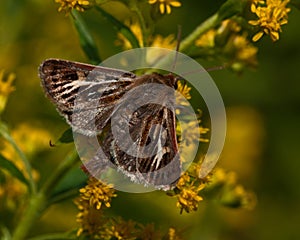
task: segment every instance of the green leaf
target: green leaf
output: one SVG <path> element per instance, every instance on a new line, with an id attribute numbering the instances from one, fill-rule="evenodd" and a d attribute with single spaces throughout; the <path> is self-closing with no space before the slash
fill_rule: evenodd
<path id="1" fill-rule="evenodd" d="M 8 160 L 3 156 L 0 153 L 0 167 L 7 170 L 11 175 L 15 177 L 29 187 L 30 185 L 28 181 L 23 174 L 12 162 Z"/>
<path id="2" fill-rule="evenodd" d="M 93 64 L 98 64 L 102 61 L 99 55 L 98 49 L 83 20 L 79 13 L 75 10 L 72 11 L 72 17 L 71 18 L 78 33 L 81 47 L 88 58 Z"/>
<path id="3" fill-rule="evenodd" d="M 55 143 L 54 145 L 66 144 L 69 143 L 74 142 L 73 135 L 73 133 L 72 128 L 68 128 Z"/>
<path id="4" fill-rule="evenodd" d="M 4 226 L 0 226 L 0 234 L 1 240 L 9 240 L 11 239 L 11 235 L 8 229 Z"/>
<path id="5" fill-rule="evenodd" d="M 82 187 L 86 185 L 86 180 L 87 182 L 88 176 L 78 167 L 74 167 L 69 171 L 57 185 L 54 189 L 52 194 L 50 198 L 50 202 L 57 202 L 67 198 L 73 197 L 78 194 L 78 190 Z"/>
<path id="6" fill-rule="evenodd" d="M 101 8 L 97 6 L 95 6 L 95 9 L 103 15 L 106 19 L 112 23 L 117 30 L 118 31 L 125 36 L 132 46 L 132 48 L 139 48 L 140 46 L 138 41 L 136 37 L 130 29 L 125 25 L 113 16 Z"/>
<path id="7" fill-rule="evenodd" d="M 26 178 L 26 183 L 29 187 L 29 191 L 31 192 L 35 192 L 36 190 L 36 186 L 34 181 L 33 178 L 31 169 L 32 169 L 31 165 L 27 158 L 23 152 L 15 142 L 13 138 L 11 136 L 8 129 L 7 125 L 2 122 L 0 122 L 0 135 L 1 135 L 9 142 L 16 152 L 20 157 L 20 158 L 24 164 L 26 171 L 29 177 L 28 181 Z M 6 163 L 7 167 L 9 167 L 14 173 L 18 174 L 17 176 L 21 175 L 17 173 L 18 169 L 17 170 L 13 170 L 13 167 L 10 167 L 9 164 Z M 24 177 L 22 173 L 23 179 L 21 176 L 20 179 L 22 182 Z"/>

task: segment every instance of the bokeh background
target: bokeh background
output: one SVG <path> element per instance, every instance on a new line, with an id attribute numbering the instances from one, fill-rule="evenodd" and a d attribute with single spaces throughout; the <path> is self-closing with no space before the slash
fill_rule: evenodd
<path id="1" fill-rule="evenodd" d="M 300 173 L 299 141 L 300 131 L 300 83 L 299 79 L 300 57 L 300 33 L 299 29 L 300 13 L 293 7 L 287 25 L 283 26 L 283 31 L 278 42 L 273 43 L 267 36 L 257 43 L 259 64 L 257 70 L 246 70 L 241 74 L 236 74 L 228 70 L 210 72 L 222 95 L 227 110 L 228 130 L 224 151 L 219 165 L 237 173 L 240 182 L 248 189 L 252 189 L 257 194 L 257 207 L 251 211 L 243 209 L 229 209 L 210 201 L 201 202 L 198 212 L 180 215 L 174 201 L 165 203 L 166 196 L 158 193 L 140 194 L 118 193 L 118 197 L 113 200 L 111 213 L 143 223 L 154 222 L 157 226 L 166 227 L 172 225 L 183 229 L 188 239 L 270 239 L 274 240 L 289 239 L 300 239 L 299 227 L 300 223 Z M 10 128 L 14 129 L 23 124 L 49 131 L 52 139 L 57 139 L 68 126 L 45 97 L 41 88 L 37 70 L 39 65 L 44 59 L 52 57 L 87 62 L 87 59 L 80 47 L 77 34 L 69 18 L 62 13 L 57 12 L 58 5 L 54 1 L 24 0 L 1 0 L 0 17 L 0 68 L 16 74 L 15 86 L 16 90 L 11 95 L 6 109 L 1 118 L 8 123 Z M 184 1 L 181 8 L 173 9 L 172 14 L 161 19 L 157 26 L 157 32 L 166 35 L 177 32 L 178 23 L 182 26 L 183 36 L 191 31 L 195 26 L 215 12 L 224 1 L 191 1 Z M 77 226 L 75 220 L 77 209 L 71 200 L 51 207 L 37 223 L 32 230 L 31 236 L 48 232 L 66 231 Z M 100 51 L 101 58 L 104 59 L 121 51 L 121 47 L 114 44 L 117 35 L 112 26 L 100 15 L 92 10 L 83 14 Z M 66 154 L 73 146 L 69 145 L 52 148 L 48 147 L 49 139 L 45 139 L 45 150 L 33 158 L 33 166 L 40 171 L 41 182 L 49 176 L 49 172 Z M 129 12 L 123 5 L 118 5 L 108 10 L 120 19 L 125 19 Z M 9 223 L 11 216 L 0 212 L 0 223 Z"/>

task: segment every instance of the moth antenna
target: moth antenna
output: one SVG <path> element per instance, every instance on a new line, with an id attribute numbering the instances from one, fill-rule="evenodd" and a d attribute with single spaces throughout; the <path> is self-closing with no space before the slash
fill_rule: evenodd
<path id="1" fill-rule="evenodd" d="M 210 68 L 206 68 L 203 70 L 196 70 L 187 72 L 180 74 L 183 76 L 190 74 L 203 72 L 208 71 L 208 72 L 213 71 L 222 70 L 227 68 L 227 64 L 224 64 L 224 65 L 209 67 Z"/>
<path id="2" fill-rule="evenodd" d="M 178 25 L 177 39 L 176 50 L 175 58 L 172 66 L 172 71 L 174 70 L 177 62 L 178 54 L 181 40 L 181 36 L 182 30 L 181 25 Z"/>

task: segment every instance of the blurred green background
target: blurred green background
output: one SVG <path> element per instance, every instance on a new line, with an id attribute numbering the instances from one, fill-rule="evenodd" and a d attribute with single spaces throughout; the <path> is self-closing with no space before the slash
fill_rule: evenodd
<path id="1" fill-rule="evenodd" d="M 266 36 L 256 44 L 259 48 L 258 57 L 259 65 L 256 71 L 245 70 L 240 76 L 227 70 L 210 72 L 223 97 L 228 116 L 228 130 L 224 152 L 220 164 L 224 168 L 236 171 L 242 184 L 256 193 L 258 204 L 253 211 L 228 209 L 208 200 L 201 203 L 198 212 L 180 215 L 175 206 L 175 202 L 164 204 L 166 196 L 158 193 L 140 194 L 129 194 L 121 193 L 113 202 L 111 211 L 127 219 L 131 219 L 145 223 L 150 222 L 167 227 L 171 225 L 184 229 L 188 239 L 273 239 L 300 239 L 299 227 L 300 223 L 300 173 L 299 141 L 300 131 L 300 83 L 299 79 L 300 59 L 300 34 L 299 27 L 300 15 L 298 9 L 292 8 L 289 18 L 289 23 L 285 26 L 278 42 L 274 43 Z M 44 59 L 52 57 L 86 62 L 87 60 L 79 45 L 78 36 L 69 18 L 62 13 L 57 12 L 58 5 L 51 1 L 27 0 L 2 0 L 0 11 L 0 68 L 15 73 L 17 77 L 15 81 L 16 91 L 12 93 L 2 119 L 7 122 L 12 130 L 22 123 L 48 130 L 52 135 L 53 139 L 57 139 L 67 126 L 54 107 L 44 96 L 37 73 L 38 66 Z M 163 35 L 176 34 L 178 23 L 182 26 L 184 36 L 188 34 L 195 26 L 215 12 L 224 1 L 190 1 L 182 1 L 183 7 L 173 10 L 171 16 L 166 16 L 158 22 L 157 31 Z M 76 226 L 75 218 L 76 208 L 70 200 L 61 204 L 52 206 L 35 226 L 32 231 L 32 236 L 42 233 L 68 230 Z M 111 25 L 94 10 L 83 14 L 94 37 L 103 59 L 121 51 L 120 47 L 115 46 L 116 32 Z M 72 147 L 68 145 L 47 150 L 36 157 L 33 162 L 35 168 L 40 169 L 42 180 L 48 176 L 48 171 L 56 165 Z M 110 11 L 120 19 L 125 19 L 128 13 L 124 6 L 118 5 Z M 1 223 L 6 223 L 8 216 L 0 213 Z"/>

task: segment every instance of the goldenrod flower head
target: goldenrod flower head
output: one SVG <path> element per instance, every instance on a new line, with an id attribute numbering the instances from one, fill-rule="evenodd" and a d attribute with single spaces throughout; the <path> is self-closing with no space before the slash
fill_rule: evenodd
<path id="1" fill-rule="evenodd" d="M 80 198 L 84 201 L 88 201 L 90 205 L 90 206 L 94 206 L 97 210 L 99 210 L 103 203 L 106 207 L 110 207 L 110 204 L 112 197 L 116 197 L 115 191 L 112 185 L 108 185 L 94 178 L 90 178 L 87 185 L 83 188 L 80 189 Z"/>
<path id="2" fill-rule="evenodd" d="M 133 240 L 137 239 L 136 236 L 138 231 L 137 227 L 137 223 L 131 220 L 125 221 L 121 218 L 120 217 L 116 219 L 111 219 L 110 223 L 101 231 L 101 239 L 108 239 L 127 240 Z"/>
<path id="3" fill-rule="evenodd" d="M 180 237 L 181 233 L 180 235 L 177 230 L 173 227 L 170 227 L 168 231 L 168 238 L 166 239 L 171 240 L 181 240 L 183 239 L 181 235 Z"/>
<path id="4" fill-rule="evenodd" d="M 199 193 L 205 186 L 206 185 L 197 179 L 193 180 L 192 179 L 188 174 L 187 172 L 182 175 L 177 183 L 176 187 L 178 192 L 176 195 L 178 200 L 176 205 L 180 208 L 181 214 L 184 209 L 186 212 L 195 211 L 198 209 L 199 202 L 203 200 L 203 199 L 200 195 L 199 197 Z"/>
<path id="5" fill-rule="evenodd" d="M 231 68 L 234 70 L 239 71 L 246 65 L 251 67 L 255 67 L 257 65 L 257 61 L 256 56 L 257 56 L 258 48 L 253 45 L 248 39 L 248 33 L 244 31 L 238 23 L 233 20 L 224 20 L 221 24 L 219 28 L 210 30 L 204 34 L 199 38 L 195 41 L 195 45 L 204 49 L 201 50 L 210 54 L 217 54 L 217 56 L 222 55 L 226 58 L 231 62 Z"/>
<path id="6" fill-rule="evenodd" d="M 186 98 L 185 99 L 189 100 L 191 99 L 190 90 L 191 92 L 191 87 L 190 87 L 186 84 L 182 84 L 181 81 L 178 81 L 177 84 L 177 91 L 182 95 Z"/>
<path id="7" fill-rule="evenodd" d="M 155 227 L 153 223 L 149 224 L 144 225 L 146 226 L 141 226 L 141 232 L 138 234 L 137 239 L 150 239 L 148 240 L 155 239 L 162 239 L 162 235 L 160 231 L 155 229 Z"/>
<path id="8" fill-rule="evenodd" d="M 77 236 L 79 236 L 84 233 L 90 236 L 93 236 L 93 238 L 98 239 L 100 239 L 95 237 L 99 234 L 100 229 L 102 229 L 102 227 L 106 222 L 106 220 L 101 209 L 99 210 L 94 207 L 90 205 L 88 201 L 82 201 L 82 199 L 78 198 L 73 202 L 77 205 L 79 212 L 76 217 L 76 221 L 80 224 L 80 226 L 77 231 Z"/>
<path id="9" fill-rule="evenodd" d="M 174 0 L 148 0 L 148 3 L 151 4 L 157 4 L 159 8 L 160 13 L 163 14 L 165 13 L 170 14 L 171 12 L 171 7 L 180 7 L 181 5 L 182 4 L 178 1 Z"/>
<path id="10" fill-rule="evenodd" d="M 46 130 L 42 129 L 35 128 L 28 124 L 22 124 L 17 127 L 11 131 L 11 136 L 14 140 L 17 145 L 27 156 L 31 156 L 42 150 L 49 147 L 49 139 L 51 139 L 51 135 Z M 5 183 L 2 184 L 0 193 L 0 197 L 5 196 L 9 201 L 12 208 L 15 202 L 16 203 L 21 199 L 20 196 L 26 193 L 27 189 L 25 185 L 12 176 L 5 173 Z M 8 142 L 0 139 L 0 152 L 2 156 L 14 163 L 15 166 L 23 173 L 25 177 L 29 177 L 25 167 L 24 163 L 20 158 L 19 154 L 15 151 L 14 147 Z M 32 175 L 34 180 L 37 180 L 39 178 L 39 174 L 36 170 L 32 169 Z"/>
<path id="11" fill-rule="evenodd" d="M 0 114 L 2 113 L 5 108 L 9 94 L 15 90 L 14 86 L 12 86 L 12 84 L 15 78 L 15 75 L 12 73 L 11 73 L 6 77 L 8 78 L 4 78 L 4 70 L 0 70 Z"/>
<path id="12" fill-rule="evenodd" d="M 97 235 L 105 222 L 101 210 L 103 205 L 106 207 L 110 207 L 112 197 L 116 197 L 115 191 L 112 186 L 113 185 L 108 185 L 92 177 L 88 180 L 88 184 L 85 187 L 80 189 L 80 196 L 75 200 L 75 204 L 77 205 L 79 212 L 77 215 L 77 222 L 81 225 L 77 232 L 78 237 L 84 232 L 89 235 L 93 236 Z"/>
<path id="13" fill-rule="evenodd" d="M 86 8 L 91 7 L 93 1 L 89 0 L 55 0 L 55 2 L 61 4 L 61 5 L 58 10 L 59 12 L 63 11 L 67 13 L 68 13 L 73 9 L 83 12 Z"/>
<path id="14" fill-rule="evenodd" d="M 261 30 L 253 36 L 252 40 L 255 42 L 259 40 L 264 34 L 270 35 L 272 41 L 277 41 L 279 38 L 279 32 L 281 32 L 281 26 L 288 22 L 287 17 L 288 19 L 288 12 L 290 12 L 290 8 L 285 7 L 289 2 L 289 0 L 271 0 L 257 1 L 257 0 L 252 2 L 251 7 L 251 11 L 257 15 L 258 19 L 256 20 L 249 20 L 249 24 L 256 26 L 260 26 Z"/>
<path id="15" fill-rule="evenodd" d="M 176 43 L 175 38 L 173 34 L 164 37 L 160 35 L 156 35 L 149 38 L 150 43 L 149 47 L 158 47 L 162 48 L 173 49 L 176 47 Z M 140 25 L 136 22 L 131 23 L 127 22 L 124 23 L 130 28 L 130 29 L 137 39 L 140 46 L 143 46 L 143 38 L 142 31 Z M 164 52 L 163 52 L 159 55 L 157 50 L 148 49 L 147 53 L 146 60 L 149 65 L 153 64 L 154 63 L 159 59 L 163 57 Z M 132 45 L 131 44 L 125 36 L 120 32 L 118 34 L 119 41 L 115 42 L 119 45 L 122 45 L 124 49 L 132 49 Z"/>
<path id="16" fill-rule="evenodd" d="M 216 34 L 216 30 L 212 29 L 206 32 L 206 33 L 202 35 L 195 41 L 195 45 L 199 47 L 208 47 L 213 48 L 215 46 L 215 42 L 214 42 Z"/>

